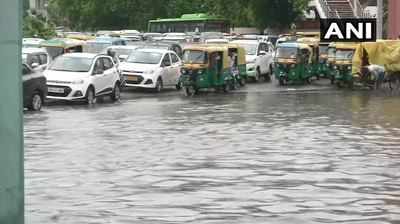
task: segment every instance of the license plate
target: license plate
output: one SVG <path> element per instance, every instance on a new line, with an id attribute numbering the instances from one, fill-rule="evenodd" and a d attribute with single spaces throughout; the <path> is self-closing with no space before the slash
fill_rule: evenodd
<path id="1" fill-rule="evenodd" d="M 129 81 L 136 81 L 139 79 L 135 76 L 128 76 L 125 78 Z"/>
<path id="2" fill-rule="evenodd" d="M 59 88 L 49 87 L 48 90 L 48 92 L 57 93 L 64 93 L 64 89 L 63 88 Z"/>

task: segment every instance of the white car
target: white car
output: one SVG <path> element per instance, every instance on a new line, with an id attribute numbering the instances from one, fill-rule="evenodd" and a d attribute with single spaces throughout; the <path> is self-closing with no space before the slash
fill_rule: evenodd
<path id="1" fill-rule="evenodd" d="M 22 42 L 22 46 L 25 48 L 39 48 L 41 43 L 46 40 L 39 38 L 23 38 Z"/>
<path id="2" fill-rule="evenodd" d="M 164 87 L 174 87 L 179 89 L 180 85 L 178 84 L 181 73 L 181 68 L 182 64 L 181 60 L 176 53 L 170 50 L 156 49 L 138 49 L 131 54 L 125 61 L 121 63 L 120 68 L 124 77 L 126 86 L 152 89 L 159 93 Z"/>
<path id="3" fill-rule="evenodd" d="M 53 99 L 73 101 L 80 100 L 85 100 L 88 104 L 92 104 L 96 103 L 96 98 L 100 96 L 111 95 L 112 100 L 116 101 L 120 99 L 121 88 L 120 85 L 120 77 L 116 67 L 111 57 L 104 55 L 99 55 L 87 53 L 71 53 L 62 55 L 56 58 L 44 73 L 47 79 L 48 94 L 47 98 Z"/>
<path id="4" fill-rule="evenodd" d="M 31 48 L 22 48 L 22 59 L 23 63 L 25 63 L 35 70 L 41 72 L 45 70 L 48 66 L 50 64 L 51 58 L 45 49 L 41 48 L 35 48 L 29 47 Z"/>
<path id="5" fill-rule="evenodd" d="M 262 75 L 266 80 L 270 80 L 272 75 L 273 69 L 273 56 L 274 54 L 272 44 L 264 42 L 260 42 L 257 40 L 236 40 L 231 42 L 239 45 L 245 48 L 246 52 L 246 63 L 247 75 L 255 81 L 259 81 Z"/>

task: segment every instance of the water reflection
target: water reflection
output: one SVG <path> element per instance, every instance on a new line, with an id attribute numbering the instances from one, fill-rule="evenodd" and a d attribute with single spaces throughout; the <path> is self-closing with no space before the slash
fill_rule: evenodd
<path id="1" fill-rule="evenodd" d="M 211 94 L 196 98 L 188 99 L 173 96 L 156 99 L 143 99 L 128 101 L 115 105 L 104 104 L 91 109 L 84 106 L 58 106 L 46 108 L 44 113 L 25 115 L 27 223 L 396 223 L 400 218 L 399 146 L 400 142 L 400 103 L 397 97 L 385 97 L 368 93 L 326 91 L 319 93 L 266 93 L 236 94 L 232 97 Z"/>

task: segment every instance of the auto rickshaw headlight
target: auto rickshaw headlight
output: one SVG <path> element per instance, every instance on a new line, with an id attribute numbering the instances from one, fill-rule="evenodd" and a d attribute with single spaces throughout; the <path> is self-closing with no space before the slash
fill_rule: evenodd
<path id="1" fill-rule="evenodd" d="M 186 74 L 187 73 L 186 69 L 182 68 L 181 67 L 181 72 L 182 74 Z"/>
<path id="2" fill-rule="evenodd" d="M 198 72 L 198 74 L 201 74 L 205 71 L 203 69 L 199 69 Z"/>
<path id="3" fill-rule="evenodd" d="M 295 68 L 297 66 L 295 64 L 291 64 L 290 66 L 291 68 Z"/>
<path id="4" fill-rule="evenodd" d="M 333 68 L 333 69 L 337 70 L 335 69 L 338 69 L 338 66 L 334 65 Z"/>
<path id="5" fill-rule="evenodd" d="M 352 69 L 352 66 L 347 66 L 347 69 L 350 70 Z"/>

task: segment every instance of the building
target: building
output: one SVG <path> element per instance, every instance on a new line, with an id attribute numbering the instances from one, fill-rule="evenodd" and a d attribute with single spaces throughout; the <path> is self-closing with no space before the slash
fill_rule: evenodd
<path id="1" fill-rule="evenodd" d="M 29 0 L 29 7 L 30 11 L 36 13 L 34 14 L 39 14 L 44 16 L 45 17 L 49 16 L 48 15 L 47 11 L 48 1 L 50 0 Z"/>

